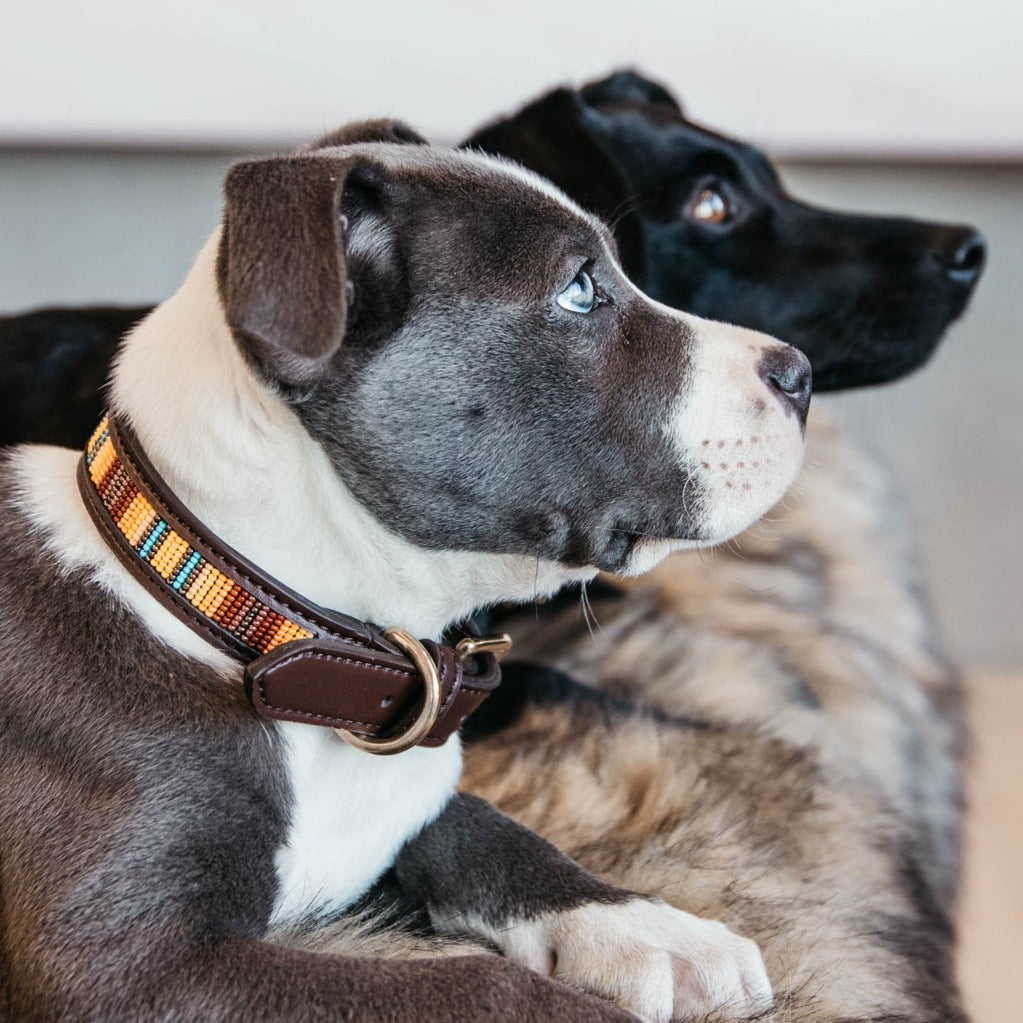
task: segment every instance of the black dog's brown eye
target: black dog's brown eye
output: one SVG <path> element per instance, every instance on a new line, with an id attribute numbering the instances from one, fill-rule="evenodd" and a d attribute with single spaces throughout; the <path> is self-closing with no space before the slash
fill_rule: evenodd
<path id="1" fill-rule="evenodd" d="M 709 187 L 705 187 L 698 193 L 689 210 L 692 219 L 711 224 L 722 224 L 729 218 L 729 208 L 725 197 L 716 189 Z"/>

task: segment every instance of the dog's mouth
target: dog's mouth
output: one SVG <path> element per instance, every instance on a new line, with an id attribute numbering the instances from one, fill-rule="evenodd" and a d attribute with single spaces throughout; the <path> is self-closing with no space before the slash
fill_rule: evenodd
<path id="1" fill-rule="evenodd" d="M 610 573 L 628 572 L 638 550 L 650 548 L 698 546 L 698 513 L 684 512 L 680 515 L 668 502 L 658 514 L 652 510 L 652 500 L 643 508 L 638 507 L 634 498 L 624 498 L 604 508 L 602 512 L 582 518 L 566 508 L 549 509 L 540 515 L 546 539 L 544 545 L 562 566 L 575 569 L 591 568 Z"/>
<path id="2" fill-rule="evenodd" d="M 640 511 L 633 507 L 625 514 L 621 505 L 606 513 L 598 523 L 574 528 L 568 525 L 569 515 L 562 521 L 562 530 L 575 538 L 574 544 L 563 546 L 559 559 L 563 564 L 573 566 L 589 565 L 604 572 L 629 576 L 642 574 L 674 552 L 709 547 L 727 540 L 739 533 L 772 507 L 782 496 L 798 470 L 801 458 L 795 456 L 777 473 L 767 471 L 759 482 L 710 484 L 693 472 L 685 477 L 681 491 L 675 493 L 658 514 L 649 507 Z"/>
<path id="3" fill-rule="evenodd" d="M 950 328 L 966 309 L 968 295 L 950 305 L 939 300 L 925 302 L 914 299 L 894 308 L 864 309 L 852 303 L 804 316 L 789 333 L 795 343 L 812 361 L 815 392 L 826 392 L 893 382 L 911 374 L 926 364 L 936 352 Z"/>

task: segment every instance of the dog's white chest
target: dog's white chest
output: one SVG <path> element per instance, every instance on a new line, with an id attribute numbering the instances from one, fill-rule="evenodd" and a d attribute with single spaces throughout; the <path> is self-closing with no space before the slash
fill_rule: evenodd
<path id="1" fill-rule="evenodd" d="M 455 791 L 461 771 L 461 749 L 456 735 L 438 749 L 418 747 L 395 756 L 376 756 L 351 748 L 329 729 L 299 724 L 279 723 L 287 745 L 287 765 L 294 798 L 286 844 L 275 853 L 279 890 L 271 922 L 284 925 L 314 910 L 341 908 L 361 896 L 392 862 L 403 843 L 437 815 Z"/>

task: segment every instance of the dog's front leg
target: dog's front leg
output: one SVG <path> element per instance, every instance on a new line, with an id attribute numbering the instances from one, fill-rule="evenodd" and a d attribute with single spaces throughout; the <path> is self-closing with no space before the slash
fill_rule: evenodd
<path id="1" fill-rule="evenodd" d="M 701 919 L 658 900 L 606 884 L 594 877 L 539 836 L 509 819 L 484 800 L 462 793 L 399 854 L 395 869 L 402 888 L 425 903 L 436 929 L 450 933 L 470 933 L 488 938 L 512 959 L 573 986 L 605 996 L 647 1020 L 662 1021 L 712 1011 L 743 1017 L 766 1010 L 772 1002 L 770 985 L 758 947 L 717 922 Z"/>

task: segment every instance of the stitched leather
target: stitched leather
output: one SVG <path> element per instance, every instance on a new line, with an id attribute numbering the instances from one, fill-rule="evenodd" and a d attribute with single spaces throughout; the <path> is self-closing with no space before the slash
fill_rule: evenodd
<path id="1" fill-rule="evenodd" d="M 79 464 L 78 485 L 87 508 L 105 541 L 149 593 L 206 640 L 244 663 L 245 684 L 255 709 L 261 716 L 338 728 L 382 739 L 401 733 L 414 720 L 421 705 L 423 681 L 412 661 L 373 625 L 311 603 L 260 570 L 196 520 L 177 500 L 148 459 L 128 425 L 109 417 L 109 435 L 118 459 L 133 484 L 170 527 L 213 567 L 263 604 L 306 629 L 313 637 L 285 643 L 262 654 L 196 608 L 126 541 L 93 482 L 85 456 Z M 448 645 L 423 641 L 435 663 L 441 680 L 441 707 L 434 725 L 421 745 L 440 746 L 500 683 L 500 669 L 492 654 L 480 654 L 464 660 Z"/>

